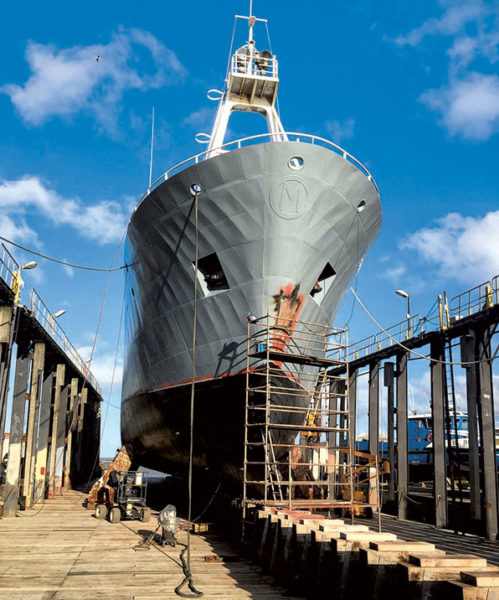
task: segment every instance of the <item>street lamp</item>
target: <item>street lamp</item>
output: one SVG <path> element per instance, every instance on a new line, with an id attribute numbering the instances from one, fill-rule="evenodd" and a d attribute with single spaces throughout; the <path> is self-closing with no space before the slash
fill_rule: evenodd
<path id="1" fill-rule="evenodd" d="M 54 319 L 55 318 L 58 318 L 66 313 L 66 310 L 64 309 L 62 309 L 53 314 Z"/>
<path id="2" fill-rule="evenodd" d="M 403 290 L 395 290 L 396 294 L 407 299 L 407 312 L 406 316 L 407 320 L 407 339 L 410 339 L 411 335 L 411 313 L 410 298 L 410 294 Z"/>
<path id="3" fill-rule="evenodd" d="M 21 266 L 20 269 L 28 270 L 33 269 L 37 267 L 37 263 L 35 261 L 31 261 Z"/>
<path id="4" fill-rule="evenodd" d="M 20 293 L 24 283 L 21 276 L 21 270 L 29 270 L 33 269 L 37 267 L 37 263 L 35 261 L 31 261 L 23 265 L 20 265 L 18 269 L 13 272 L 12 279 L 11 288 L 14 293 L 14 304 L 18 304 L 20 300 Z"/>

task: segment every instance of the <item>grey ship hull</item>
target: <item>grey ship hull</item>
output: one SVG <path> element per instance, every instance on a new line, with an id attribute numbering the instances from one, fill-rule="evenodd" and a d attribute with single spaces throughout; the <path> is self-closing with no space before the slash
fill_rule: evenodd
<path id="1" fill-rule="evenodd" d="M 238 478 L 243 456 L 247 314 L 263 315 L 278 310 L 279 300 L 293 298 L 296 316 L 305 321 L 330 324 L 342 296 L 381 226 L 381 208 L 377 190 L 364 174 L 339 155 L 323 147 L 301 142 L 281 142 L 255 145 L 221 154 L 185 169 L 158 186 L 139 204 L 130 221 L 127 240 L 127 262 L 132 265 L 127 281 L 126 340 L 121 426 L 123 443 L 132 443 L 139 463 L 171 473 L 184 471 L 187 459 L 190 385 L 191 379 L 195 234 L 191 184 L 199 184 L 199 258 L 216 254 L 227 284 L 219 288 L 199 285 L 197 309 L 195 466 Z M 301 170 L 293 170 L 287 162 L 296 155 L 304 160 Z M 311 295 L 314 284 L 325 271 L 329 275 L 321 282 L 322 292 Z"/>

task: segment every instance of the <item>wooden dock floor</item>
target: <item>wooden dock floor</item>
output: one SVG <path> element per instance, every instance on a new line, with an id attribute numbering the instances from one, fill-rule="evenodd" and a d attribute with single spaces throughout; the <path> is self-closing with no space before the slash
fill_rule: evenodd
<path id="1" fill-rule="evenodd" d="M 154 545 L 148 550 L 133 550 L 135 546 L 156 528 L 157 520 L 153 516 L 149 523 L 127 521 L 116 524 L 96 519 L 92 512 L 82 507 L 83 494 L 73 491 L 20 514 L 18 518 L 0 519 L 0 600 L 93 600 L 97 599 L 128 600 L 179 599 L 173 589 L 184 579 L 179 556 L 182 546 L 162 548 Z M 226 545 L 214 536 L 192 535 L 191 562 L 195 587 L 204 593 L 204 598 L 250 599 L 271 600 L 288 597 L 273 585 L 270 577 L 262 576 L 260 568 L 233 556 Z M 222 562 L 207 562 L 204 558 L 215 555 L 227 558 Z M 181 531 L 178 535 L 179 542 L 186 542 L 186 533 Z M 182 591 L 189 593 L 187 586 Z"/>

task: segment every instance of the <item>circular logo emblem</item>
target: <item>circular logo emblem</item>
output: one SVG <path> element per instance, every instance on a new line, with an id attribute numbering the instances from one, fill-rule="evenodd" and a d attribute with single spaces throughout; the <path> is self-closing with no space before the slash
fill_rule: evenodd
<path id="1" fill-rule="evenodd" d="M 285 219 L 294 219 L 301 215 L 306 206 L 307 190 L 305 186 L 300 180 L 294 179 L 286 179 L 273 188 L 270 194 L 270 205 L 274 212 L 279 216 Z"/>

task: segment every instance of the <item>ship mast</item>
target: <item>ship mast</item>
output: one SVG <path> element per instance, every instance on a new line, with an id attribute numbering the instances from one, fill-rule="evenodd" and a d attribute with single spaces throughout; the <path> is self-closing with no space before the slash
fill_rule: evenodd
<path id="1" fill-rule="evenodd" d="M 252 14 L 252 0 L 250 0 L 249 16 L 236 15 L 235 18 L 247 20 L 249 30 L 247 43 L 235 51 L 230 60 L 230 65 L 225 90 L 221 96 L 213 128 L 210 136 L 207 159 L 220 152 L 218 148 L 223 145 L 231 112 L 253 112 L 261 114 L 265 117 L 272 141 L 283 141 L 287 139 L 275 107 L 279 81 L 278 74 L 278 60 L 269 50 L 258 51 L 255 46 L 254 33 L 254 27 L 256 22 L 268 23 L 266 19 L 258 18 Z"/>

